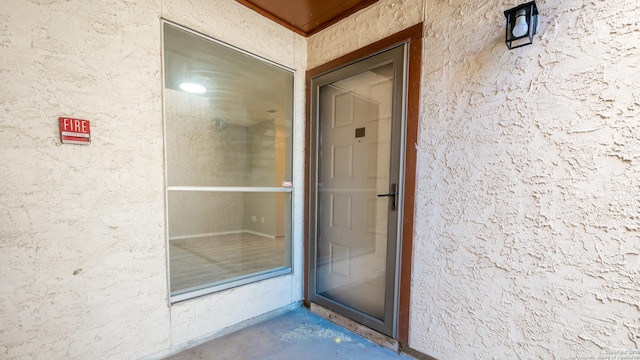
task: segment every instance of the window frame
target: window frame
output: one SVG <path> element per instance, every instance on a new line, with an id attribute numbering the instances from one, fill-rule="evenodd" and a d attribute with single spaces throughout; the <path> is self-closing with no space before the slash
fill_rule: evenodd
<path id="1" fill-rule="evenodd" d="M 295 97 L 295 83 L 296 73 L 295 69 L 290 68 L 230 44 L 193 30 L 165 19 L 161 19 L 161 42 L 162 88 L 163 138 L 165 205 L 165 217 L 167 288 L 169 304 L 172 304 L 272 278 L 292 274 L 294 266 L 293 236 L 295 229 L 293 214 L 295 191 L 293 184 L 293 162 L 295 142 L 293 138 L 294 131 Z M 167 120 L 165 92 L 166 81 L 165 56 L 165 29 L 166 25 L 237 52 L 285 71 L 291 74 L 292 80 L 291 116 L 290 120 L 291 138 L 290 142 L 291 152 L 288 156 L 289 170 L 291 177 L 291 186 L 274 187 L 270 186 L 168 186 L 167 145 Z M 277 267 L 244 276 L 215 285 L 172 295 L 171 286 L 170 243 L 169 226 L 169 208 L 168 204 L 169 192 L 195 192 L 256 193 L 289 193 L 288 204 L 289 214 L 285 214 L 285 227 L 288 222 L 289 227 L 287 231 L 289 235 L 287 247 L 288 266 Z"/>

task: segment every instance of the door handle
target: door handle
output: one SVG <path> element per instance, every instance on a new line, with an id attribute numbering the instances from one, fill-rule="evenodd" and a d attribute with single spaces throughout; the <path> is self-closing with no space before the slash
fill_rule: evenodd
<path id="1" fill-rule="evenodd" d="M 391 211 L 395 211 L 396 209 L 396 184 L 391 184 L 391 190 L 389 193 L 385 194 L 378 194 L 377 197 L 387 197 L 391 198 Z"/>

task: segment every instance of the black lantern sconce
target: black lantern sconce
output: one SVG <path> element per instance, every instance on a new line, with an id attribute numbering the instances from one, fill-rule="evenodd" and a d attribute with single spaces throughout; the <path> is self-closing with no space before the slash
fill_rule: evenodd
<path id="1" fill-rule="evenodd" d="M 533 40 L 533 35 L 537 33 L 538 17 L 538 11 L 535 1 L 531 1 L 531 2 L 517 6 L 517 7 L 504 11 L 506 19 L 506 36 L 505 41 L 507 46 L 510 50 L 516 48 L 532 44 Z"/>

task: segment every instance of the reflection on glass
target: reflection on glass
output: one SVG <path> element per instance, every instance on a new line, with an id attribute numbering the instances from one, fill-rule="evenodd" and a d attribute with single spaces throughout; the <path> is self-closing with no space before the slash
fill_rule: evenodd
<path id="1" fill-rule="evenodd" d="M 288 189 L 282 190 L 283 182 L 291 182 L 293 74 L 277 66 L 171 25 L 164 24 L 164 91 L 166 171 L 167 175 L 170 279 L 170 290 L 172 296 L 212 287 L 220 289 L 248 282 L 253 276 L 274 276 L 290 269 L 290 239 L 291 197 Z M 222 192 L 219 187 L 234 187 Z M 197 187 L 218 187 L 202 189 Z"/>
<path id="2" fill-rule="evenodd" d="M 170 192 L 168 199 L 169 213 L 170 275 L 172 295 L 221 284 L 274 270 L 290 267 L 290 223 L 290 193 L 188 192 Z"/>
<path id="3" fill-rule="evenodd" d="M 376 195 L 389 193 L 389 180 L 391 149 L 391 129 L 393 90 L 393 64 L 388 64 L 320 88 L 321 116 L 319 126 L 320 139 L 319 182 L 322 186 L 318 193 L 319 210 L 317 250 L 316 293 L 378 319 L 384 319 L 386 289 L 387 237 L 389 213 L 389 198 Z"/>
<path id="4" fill-rule="evenodd" d="M 281 186 L 283 181 L 291 181 L 290 163 L 291 155 L 293 79 L 292 73 L 250 56 L 165 24 L 165 105 L 168 186 Z M 192 87 L 205 89 L 200 93 L 182 90 Z"/>

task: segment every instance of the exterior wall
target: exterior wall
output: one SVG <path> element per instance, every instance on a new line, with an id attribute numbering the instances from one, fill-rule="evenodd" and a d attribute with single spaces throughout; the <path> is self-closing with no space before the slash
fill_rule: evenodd
<path id="1" fill-rule="evenodd" d="M 537 2 L 541 21 L 533 45 L 509 52 L 504 44 L 503 11 L 519 3 L 456 0 L 448 2 L 428 0 L 423 77 L 423 117 L 420 129 L 413 302 L 412 309 L 411 344 L 416 348 L 441 359 L 480 358 L 558 358 L 640 348 L 640 96 L 640 34 L 638 2 L 616 1 L 549 0 Z"/>
<path id="2" fill-rule="evenodd" d="M 294 81 L 294 149 L 304 149 L 304 73 L 306 62 L 305 40 L 301 37 L 232 0 L 198 0 L 164 0 L 162 6 L 162 17 L 174 22 L 296 70 Z M 293 275 L 276 278 L 171 306 L 172 336 L 172 344 L 182 344 L 189 340 L 220 331 L 229 326 L 302 299 L 303 250 L 302 239 L 303 228 L 302 221 L 302 214 L 295 214 L 293 221 Z M 294 185 L 302 182 L 304 170 L 304 155 L 294 150 Z M 294 192 L 294 208 L 302 207 L 303 195 L 302 186 L 300 191 Z"/>
<path id="3" fill-rule="evenodd" d="M 294 149 L 304 148 L 303 72 L 425 19 L 422 101 L 412 301 L 410 346 L 438 358 L 551 358 L 640 348 L 640 172 L 639 168 L 640 56 L 640 7 L 633 1 L 540 0 L 541 24 L 534 45 L 509 52 L 503 43 L 503 10 L 517 3 L 474 0 L 384 0 L 306 40 L 230 0 L 140 0 L 135 3 L 71 1 L 63 2 L 7 0 L 0 10 L 0 104 L 0 176 L 4 188 L 0 196 L 0 319 L 0 357 L 9 359 L 66 358 L 139 358 L 214 333 L 230 325 L 299 300 L 302 295 L 302 191 L 294 192 L 294 275 L 276 278 L 168 307 L 166 281 L 160 17 L 162 17 L 296 69 Z M 60 145 L 56 129 L 59 115 L 91 119 L 93 142 L 90 146 Z M 302 183 L 303 153 L 294 150 L 294 183 Z"/>
<path id="4" fill-rule="evenodd" d="M 81 359 L 96 358 L 135 359 L 175 347 L 233 324 L 301 299 L 302 235 L 301 214 L 294 219 L 294 275 L 281 277 L 170 306 L 167 302 L 161 59 L 161 17 L 173 21 L 297 70 L 295 132 L 297 149 L 304 147 L 304 69 L 306 62 L 306 40 L 231 0 L 141 0 L 134 2 L 72 0 L 63 2 L 6 0 L 0 10 L 0 105 L 0 177 L 3 189 L 0 195 L 0 313 L 0 359 Z M 68 116 L 91 120 L 93 144 L 86 146 L 59 144 L 57 117 Z M 295 154 L 294 177 L 299 183 L 303 172 L 303 154 Z M 302 194 L 294 194 L 295 202 L 302 202 Z"/>
<path id="5" fill-rule="evenodd" d="M 307 68 L 311 69 L 400 31 L 418 23 L 423 19 L 423 0 L 380 0 L 372 6 L 362 10 L 322 31 L 308 38 L 308 61 Z"/>
<path id="6" fill-rule="evenodd" d="M 424 0 L 423 80 L 414 243 L 414 263 L 409 346 L 439 359 L 502 359 L 559 358 L 640 349 L 640 128 L 638 120 L 640 113 L 640 49 L 639 4 L 627 1 L 539 0 L 540 26 L 533 45 L 509 52 L 504 43 L 504 10 L 521 3 L 513 1 L 451 0 Z M 391 1 L 383 1 L 309 39 L 308 52 L 310 69 L 422 20 L 413 17 L 421 5 L 408 1 L 395 9 Z"/>

